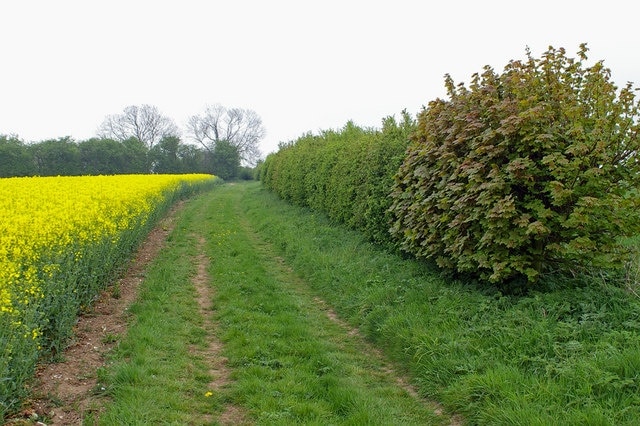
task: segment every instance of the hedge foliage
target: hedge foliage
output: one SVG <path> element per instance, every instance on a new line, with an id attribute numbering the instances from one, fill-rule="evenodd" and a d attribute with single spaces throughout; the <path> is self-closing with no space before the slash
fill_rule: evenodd
<path id="1" fill-rule="evenodd" d="M 584 66 L 587 49 L 583 43 L 576 59 L 567 57 L 564 50 L 551 47 L 537 60 L 528 51 L 526 61 L 511 61 L 500 75 L 487 66 L 482 74 L 474 74 L 469 88 L 454 84 L 450 77 L 445 78 L 449 100 L 433 100 L 418 118 L 418 127 L 396 179 L 392 209 L 396 218 L 392 230 L 404 249 L 420 257 L 435 259 L 440 266 L 479 275 L 482 279 L 495 282 L 526 276 L 528 282 L 535 282 L 543 272 L 589 267 L 613 267 L 624 261 L 628 252 L 621 243 L 621 237 L 635 235 L 640 231 L 640 212 L 636 190 L 640 173 L 640 121 L 639 106 L 630 83 L 620 90 L 610 81 L 610 71 L 599 62 L 589 68 Z"/>
<path id="2" fill-rule="evenodd" d="M 631 83 L 620 89 L 611 82 L 611 72 L 600 61 L 587 68 L 587 47 L 583 43 L 576 58 L 567 57 L 565 50 L 551 47 L 538 59 L 527 50 L 527 59 L 511 61 L 500 75 L 488 66 L 473 76 L 468 88 L 446 76 L 447 100 L 435 99 L 418 116 L 417 123 L 404 110 L 402 124 L 386 117 L 381 131 L 360 128 L 349 122 L 341 131 L 326 131 L 317 136 L 309 134 L 282 146 L 261 165 L 261 180 L 282 197 L 297 204 L 326 212 L 330 217 L 365 232 L 372 240 L 397 246 L 419 258 L 434 259 L 441 268 L 472 275 L 494 284 L 515 279 L 536 283 L 544 273 L 618 267 L 630 259 L 631 250 L 624 240 L 640 232 L 640 199 L 637 188 L 640 183 L 640 106 Z"/>
<path id="3" fill-rule="evenodd" d="M 393 116 L 383 119 L 382 130 L 364 129 L 350 122 L 338 131 L 325 131 L 318 135 L 307 134 L 292 142 L 281 145 L 279 151 L 268 156 L 261 167 L 260 178 L 267 188 L 272 189 L 282 197 L 296 204 L 325 212 L 329 217 L 362 231 L 372 240 L 379 243 L 389 243 L 390 201 L 388 196 L 394 183 L 394 177 L 404 157 L 410 134 L 415 128 L 415 120 L 404 110 L 399 123 Z"/>

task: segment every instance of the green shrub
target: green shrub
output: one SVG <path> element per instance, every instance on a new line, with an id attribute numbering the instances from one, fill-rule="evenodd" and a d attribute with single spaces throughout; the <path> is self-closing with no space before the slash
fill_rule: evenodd
<path id="1" fill-rule="evenodd" d="M 261 166 L 260 177 L 263 183 L 283 198 L 298 205 L 324 212 L 332 219 L 364 232 L 370 239 L 379 243 L 388 243 L 390 239 L 388 231 L 390 218 L 389 208 L 391 204 L 389 194 L 393 186 L 393 177 L 401 163 L 409 140 L 409 134 L 415 129 L 415 122 L 404 110 L 400 124 L 392 117 L 384 118 L 382 130 L 364 129 L 349 121 L 340 131 L 324 131 L 319 135 L 306 134 L 295 141 L 281 145 L 277 153 L 269 155 Z"/>
<path id="2" fill-rule="evenodd" d="M 419 114 L 417 130 L 396 178 L 392 209 L 396 218 L 392 230 L 404 249 L 420 257 L 435 259 L 441 267 L 477 274 L 481 278 L 495 283 L 522 276 L 534 283 L 544 272 L 585 267 L 614 267 L 625 260 L 627 252 L 620 243 L 621 237 L 636 234 L 640 229 L 637 190 L 639 171 L 639 105 L 635 99 L 631 83 L 619 91 L 610 80 L 610 72 L 601 61 L 590 67 L 583 66 L 588 48 L 582 44 L 578 60 L 566 57 L 564 50 L 551 47 L 537 60 L 527 51 L 526 61 L 511 61 L 500 75 L 487 66 L 481 75 L 474 74 L 469 88 L 454 84 L 450 77 L 446 78 L 449 100 L 435 99 Z"/>

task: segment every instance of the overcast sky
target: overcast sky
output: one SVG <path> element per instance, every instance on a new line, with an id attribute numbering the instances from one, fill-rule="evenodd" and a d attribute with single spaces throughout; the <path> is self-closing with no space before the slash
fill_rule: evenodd
<path id="1" fill-rule="evenodd" d="M 183 128 L 190 116 L 203 112 L 207 104 L 254 109 L 262 118 L 268 134 L 260 147 L 266 153 L 276 150 L 278 142 L 292 140 L 307 132 L 340 128 L 349 120 L 366 127 L 379 127 L 383 116 L 397 115 L 405 108 L 413 115 L 431 100 L 444 96 L 443 74 L 450 73 L 456 82 L 466 82 L 487 63 L 500 72 L 510 59 L 523 59 L 528 45 L 536 58 L 550 46 L 564 47 L 574 57 L 581 42 L 588 42 L 590 60 L 603 60 L 619 86 L 633 80 L 640 87 L 640 1 L 510 0 L 452 0 L 433 2 L 414 0 L 290 0 L 183 0 L 167 1 L 119 0 L 13 0 L 0 2 L 0 134 L 16 134 L 27 142 L 67 136 L 80 140 L 92 137 L 107 114 L 120 113 L 128 105 L 153 104 Z"/>

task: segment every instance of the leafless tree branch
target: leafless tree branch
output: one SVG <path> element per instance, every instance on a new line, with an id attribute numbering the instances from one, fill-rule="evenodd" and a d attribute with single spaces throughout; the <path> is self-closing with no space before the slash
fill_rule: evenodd
<path id="1" fill-rule="evenodd" d="M 122 114 L 108 115 L 99 128 L 98 133 L 98 137 L 109 138 L 122 141 L 129 138 L 134 137 L 146 144 L 149 150 L 165 136 L 179 136 L 179 129 L 171 119 L 161 114 L 155 106 L 145 104 L 141 106 L 129 106 L 124 109 Z"/>
<path id="2" fill-rule="evenodd" d="M 219 141 L 227 141 L 236 147 L 243 163 L 248 164 L 254 164 L 260 158 L 259 143 L 266 133 L 260 117 L 254 110 L 235 108 L 228 109 L 223 106 L 217 104 L 206 108 L 204 114 L 192 116 L 189 120 L 187 126 L 190 137 L 199 143 L 206 149 L 212 152 Z"/>

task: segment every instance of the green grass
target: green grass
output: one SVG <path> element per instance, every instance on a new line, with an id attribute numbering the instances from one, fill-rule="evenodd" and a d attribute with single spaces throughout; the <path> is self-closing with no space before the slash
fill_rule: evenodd
<path id="1" fill-rule="evenodd" d="M 345 329 L 328 319 L 327 314 L 315 303 L 306 283 L 277 261 L 272 246 L 263 242 L 246 221 L 239 200 L 247 187 L 225 188 L 229 202 L 211 206 L 215 216 L 209 238 L 213 261 L 211 271 L 217 294 L 215 308 L 223 331 L 222 337 L 235 381 L 232 391 L 234 401 L 248 409 L 260 424 L 434 424 L 440 421 L 433 413 L 433 409 L 412 399 L 386 375 L 376 358 L 362 351 L 368 349 L 356 338 L 349 338 Z"/>
<path id="2" fill-rule="evenodd" d="M 410 371 L 422 393 L 442 402 L 449 410 L 460 413 L 472 424 L 636 424 L 640 414 L 640 301 L 624 288 L 605 283 L 602 279 L 585 279 L 574 288 L 559 281 L 546 283 L 548 289 L 523 296 L 505 295 L 494 289 L 484 289 L 446 278 L 427 265 L 386 253 L 367 243 L 359 234 L 329 222 L 324 216 L 288 205 L 255 184 L 246 188 L 242 204 L 252 226 L 277 249 L 287 263 L 353 325 L 358 327 L 389 356 Z"/>
<path id="3" fill-rule="evenodd" d="M 181 216 L 167 246 L 148 271 L 137 305 L 131 308 L 132 324 L 115 353 L 105 378 L 106 392 L 111 400 L 99 422 L 106 425 L 125 424 L 215 424 L 227 405 L 239 407 L 248 422 L 259 424 L 442 424 L 447 417 L 434 415 L 434 406 L 410 396 L 385 369 L 385 365 L 358 336 L 349 336 L 345 328 L 330 320 L 306 284 L 276 256 L 275 248 L 262 240 L 249 223 L 241 207 L 241 199 L 250 185 L 226 185 L 190 201 Z M 212 307 L 215 321 L 219 326 L 215 333 L 223 343 L 223 351 L 231 371 L 231 382 L 210 397 L 204 396 L 212 379 L 202 357 L 189 347 L 207 347 L 207 325 L 199 312 L 190 278 L 196 272 L 193 260 L 198 253 L 198 235 L 204 238 L 204 252 L 211 260 L 209 272 L 215 295 Z"/>
<path id="4" fill-rule="evenodd" d="M 367 339 L 410 376 L 422 395 L 441 402 L 449 412 L 460 413 L 468 424 L 573 425 L 633 425 L 640 416 L 640 300 L 623 285 L 616 286 L 601 279 L 585 278 L 579 283 L 548 282 L 545 290 L 517 296 L 446 278 L 428 265 L 390 254 L 366 242 L 361 235 L 329 222 L 324 216 L 286 204 L 254 182 L 223 186 L 189 201 L 168 244 L 147 275 L 139 302 L 132 310 L 132 326 L 121 343 L 105 380 L 112 402 L 101 419 L 101 424 L 214 424 L 229 403 L 242 409 L 247 420 L 259 424 L 413 424 L 448 423 L 447 416 L 435 416 L 427 404 L 417 402 L 394 383 L 378 357 L 369 355 L 367 345 L 327 317 L 325 310 L 313 298 L 322 297 L 351 327 L 357 326 Z M 214 297 L 212 310 L 233 381 L 209 398 L 203 397 L 212 379 L 202 358 L 188 347 L 207 347 L 207 328 L 194 300 L 195 292 L 188 279 L 195 271 L 192 259 L 197 253 L 196 235 L 204 236 Z"/>
<path id="5" fill-rule="evenodd" d="M 202 318 L 195 300 L 195 291 L 190 279 L 194 272 L 193 257 L 197 254 L 196 243 L 190 236 L 188 227 L 194 220 L 197 205 L 192 200 L 184 210 L 175 231 L 170 235 L 167 247 L 163 250 L 147 271 L 138 300 L 130 309 L 131 325 L 115 351 L 111 355 L 111 365 L 101 374 L 106 394 L 111 400 L 106 412 L 100 416 L 100 424 L 113 425 L 174 424 L 194 424 L 193 421 L 221 408 L 219 399 L 206 397 L 207 386 L 211 379 L 201 356 L 191 348 L 206 348 L 207 338 Z"/>

